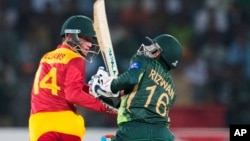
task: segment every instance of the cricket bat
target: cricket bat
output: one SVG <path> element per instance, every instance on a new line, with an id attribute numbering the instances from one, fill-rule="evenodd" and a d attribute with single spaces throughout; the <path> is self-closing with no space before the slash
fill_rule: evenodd
<path id="1" fill-rule="evenodd" d="M 110 75 L 111 76 L 118 76 L 118 70 L 117 66 L 114 52 L 109 29 L 107 19 L 105 5 L 105 1 L 103 0 L 96 0 L 93 7 L 94 13 L 93 12 L 94 18 L 94 29 L 96 33 L 97 39 L 102 56 L 106 68 Z"/>

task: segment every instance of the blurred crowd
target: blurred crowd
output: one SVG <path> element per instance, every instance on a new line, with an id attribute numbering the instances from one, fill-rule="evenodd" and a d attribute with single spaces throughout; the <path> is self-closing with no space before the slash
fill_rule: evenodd
<path id="1" fill-rule="evenodd" d="M 152 37 L 164 33 L 168 33 L 177 37 L 183 46 L 183 60 L 175 71 L 171 72 L 175 81 L 179 95 L 175 106 L 202 105 L 224 105 L 227 107 L 226 116 L 226 124 L 235 123 L 243 124 L 250 123 L 250 12 L 250 0 L 106 0 L 106 8 L 108 21 L 115 53 L 120 73 L 124 71 L 128 68 L 130 58 L 144 41 L 146 36 Z M 59 35 L 61 26 L 64 20 L 72 15 L 82 14 L 93 18 L 93 6 L 94 0 L 0 0 L 0 115 L 0 126 L 27 126 L 30 103 L 30 93 L 35 71 L 41 56 L 46 52 L 54 49 L 61 40 Z M 115 122 L 109 120 L 116 120 L 108 115 L 101 115 L 98 113 L 82 109 L 81 111 L 85 117 L 87 126 L 115 126 Z M 88 78 L 94 73 L 99 65 L 104 65 L 100 55 L 93 64 L 88 64 L 87 73 Z M 93 121 L 93 118 L 98 119 Z"/>

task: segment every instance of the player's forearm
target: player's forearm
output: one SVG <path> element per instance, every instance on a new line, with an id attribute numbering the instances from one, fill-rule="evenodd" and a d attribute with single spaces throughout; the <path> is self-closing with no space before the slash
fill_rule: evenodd
<path id="1" fill-rule="evenodd" d="M 128 71 L 126 72 L 121 75 L 116 79 L 113 80 L 111 85 L 111 89 L 114 93 L 119 91 L 122 90 L 128 91 L 132 90 L 134 86 L 138 83 L 140 74 L 139 73 L 141 72 L 132 71 Z"/>
<path id="2" fill-rule="evenodd" d="M 107 108 L 98 100 L 89 94 L 83 91 L 80 86 L 74 85 L 74 88 L 72 85 L 71 89 L 66 89 L 69 91 L 64 93 L 66 93 L 65 96 L 68 102 L 69 101 L 71 103 L 78 105 L 85 108 L 92 109 L 90 110 L 103 111 L 103 112 L 107 111 Z"/>
<path id="3" fill-rule="evenodd" d="M 81 98 L 83 100 L 76 100 L 75 98 L 75 103 L 80 106 L 86 108 L 97 111 L 101 111 L 106 112 L 107 110 L 107 108 L 98 100 L 92 96 L 88 94 L 83 94 Z"/>

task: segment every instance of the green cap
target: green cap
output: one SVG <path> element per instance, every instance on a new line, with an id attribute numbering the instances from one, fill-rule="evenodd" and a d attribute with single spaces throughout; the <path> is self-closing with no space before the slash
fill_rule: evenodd
<path id="1" fill-rule="evenodd" d="M 89 18 L 85 16 L 80 15 L 76 15 L 68 18 L 64 23 L 61 29 L 61 31 L 60 35 L 63 36 L 66 34 L 64 33 L 77 33 L 79 36 L 90 37 L 96 38 L 96 34 L 93 27 L 93 21 Z"/>
<path id="2" fill-rule="evenodd" d="M 166 64 L 172 69 L 176 67 L 177 67 L 178 63 L 181 61 L 182 57 L 182 47 L 180 43 L 174 36 L 167 34 L 163 34 L 158 36 L 153 39 L 151 39 L 148 37 L 147 37 L 152 43 L 155 42 L 161 47 L 163 51 L 161 55 L 161 57 Z"/>

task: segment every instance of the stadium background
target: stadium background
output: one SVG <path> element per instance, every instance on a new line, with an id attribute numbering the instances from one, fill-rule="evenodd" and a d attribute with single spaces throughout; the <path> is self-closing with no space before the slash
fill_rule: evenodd
<path id="1" fill-rule="evenodd" d="M 170 114 L 172 122 L 171 129 L 178 129 L 178 135 L 186 135 L 189 137 L 196 135 L 197 131 L 204 131 L 206 136 L 216 136 L 215 133 L 220 137 L 220 130 L 224 137 L 220 140 L 226 140 L 227 131 L 229 124 L 250 124 L 250 33 L 250 1 L 246 0 L 125 0 L 106 0 L 106 6 L 107 14 L 110 30 L 119 70 L 121 72 L 125 71 L 128 66 L 130 56 L 133 55 L 144 40 L 144 36 L 154 37 L 156 35 L 164 33 L 168 33 L 177 37 L 183 46 L 184 52 L 183 60 L 177 70 L 171 72 L 177 87 L 179 96 Z M 82 14 L 93 17 L 93 0 L 0 0 L 0 120 L 0 133 L 5 134 L 6 129 L 21 129 L 26 131 L 29 112 L 30 96 L 30 91 L 34 75 L 39 59 L 44 52 L 54 49 L 60 41 L 59 33 L 61 25 L 66 18 L 72 15 L 78 14 Z M 84 115 L 87 128 L 116 128 L 116 118 L 107 114 L 102 114 L 84 109 L 80 109 L 80 113 Z M 88 64 L 87 73 L 88 79 L 95 72 L 97 67 L 103 64 L 100 55 L 93 64 Z M 204 137 L 198 141 L 205 141 Z M 212 135 L 209 134 L 212 128 Z"/>

